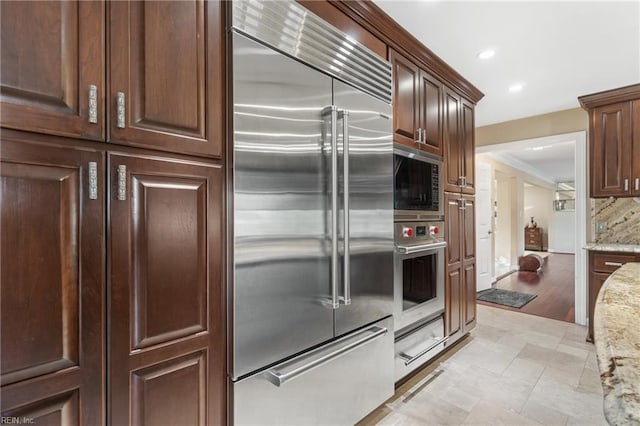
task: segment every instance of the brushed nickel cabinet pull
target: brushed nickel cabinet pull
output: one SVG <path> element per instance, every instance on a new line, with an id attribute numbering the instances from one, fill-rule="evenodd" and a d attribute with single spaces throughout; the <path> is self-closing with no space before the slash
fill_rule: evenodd
<path id="1" fill-rule="evenodd" d="M 117 127 L 120 128 L 125 128 L 125 94 L 122 92 L 118 92 L 117 95 Z"/>
<path id="2" fill-rule="evenodd" d="M 118 188 L 117 199 L 120 201 L 125 201 L 127 193 L 126 186 L 127 182 L 126 169 L 126 165 L 118 165 L 117 170 Z"/>
<path id="3" fill-rule="evenodd" d="M 89 123 L 93 124 L 97 124 L 98 120 L 97 86 L 92 84 L 89 87 L 89 115 L 88 119 Z"/>
<path id="4" fill-rule="evenodd" d="M 89 182 L 89 199 L 94 200 L 98 199 L 98 185 L 97 166 L 97 162 L 89 162 L 88 166 Z"/>
<path id="5" fill-rule="evenodd" d="M 629 179 L 626 178 L 624 181 L 624 191 L 628 191 L 629 189 Z"/>
<path id="6" fill-rule="evenodd" d="M 636 191 L 640 190 L 640 178 L 635 178 L 635 189 Z"/>

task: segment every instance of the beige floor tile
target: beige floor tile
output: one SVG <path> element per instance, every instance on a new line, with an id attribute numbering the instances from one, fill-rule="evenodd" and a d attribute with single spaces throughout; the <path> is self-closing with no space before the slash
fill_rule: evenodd
<path id="1" fill-rule="evenodd" d="M 574 368 L 561 368 L 550 366 L 546 366 L 539 380 L 543 382 L 562 383 L 570 386 L 575 389 L 578 385 L 582 374 L 583 367 L 582 369 L 580 365 Z"/>
<path id="2" fill-rule="evenodd" d="M 539 404 L 544 405 L 561 412 L 570 417 L 581 419 L 601 418 L 602 412 L 603 401 L 601 396 L 593 393 L 588 393 L 580 392 L 570 385 L 550 379 L 545 381 L 544 374 L 536 385 L 531 395 L 530 400 Z"/>
<path id="3" fill-rule="evenodd" d="M 589 353 L 585 362 L 585 368 L 587 368 L 598 371 L 598 365 L 597 358 L 595 353 Z"/>
<path id="4" fill-rule="evenodd" d="M 480 401 L 471 412 L 464 422 L 463 425 L 469 425 L 496 426 L 501 425 L 516 426 L 526 426 L 528 425 L 539 426 L 540 423 L 523 416 L 513 411 L 499 407 L 492 403 L 487 401 Z"/>
<path id="5" fill-rule="evenodd" d="M 385 417 L 378 423 L 372 423 L 377 425 L 386 426 L 415 426 L 424 425 L 423 420 L 419 419 L 394 411 L 389 414 Z M 369 425 L 366 423 L 361 423 L 360 426 Z"/>
<path id="6" fill-rule="evenodd" d="M 555 356 L 556 352 L 555 350 L 529 343 L 527 343 L 519 353 L 516 357 L 520 359 L 525 359 L 539 364 L 545 366 L 549 363 L 551 359 Z"/>
<path id="7" fill-rule="evenodd" d="M 583 348 L 580 348 L 575 346 L 567 345 L 561 342 L 556 349 L 561 352 L 575 356 L 580 358 L 584 360 L 588 357 L 591 352 Z"/>
<path id="8" fill-rule="evenodd" d="M 443 393 L 439 395 L 441 399 L 465 411 L 470 412 L 476 405 L 480 401 L 480 397 L 476 395 L 466 392 L 459 388 L 455 386 L 453 386 Z"/>
<path id="9" fill-rule="evenodd" d="M 525 405 L 520 413 L 526 417 L 547 426 L 565 426 L 568 420 L 568 416 L 545 405 L 542 405 L 534 401 L 529 400 Z"/>
<path id="10" fill-rule="evenodd" d="M 516 358 L 503 373 L 503 377 L 507 377 L 523 381 L 523 382 L 535 385 L 542 374 L 545 367 L 537 363 L 521 358 Z"/>
<path id="11" fill-rule="evenodd" d="M 599 372 L 590 368 L 585 368 L 583 371 L 578 384 L 577 390 L 581 392 L 592 393 L 602 395 L 603 391 Z"/>
<path id="12" fill-rule="evenodd" d="M 425 425 L 461 425 L 466 418 L 470 413 L 456 406 L 445 401 L 433 394 L 425 394 L 425 397 L 411 399 L 410 401 L 394 410 L 395 411 L 417 419 L 423 421 Z"/>

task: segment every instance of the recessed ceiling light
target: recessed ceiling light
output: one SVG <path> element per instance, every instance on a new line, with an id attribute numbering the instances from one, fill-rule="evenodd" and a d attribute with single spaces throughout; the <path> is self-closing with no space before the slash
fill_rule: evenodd
<path id="1" fill-rule="evenodd" d="M 513 93 L 521 91 L 523 89 L 524 85 L 520 83 L 518 83 L 510 86 L 508 90 L 509 90 L 509 92 Z"/>
<path id="2" fill-rule="evenodd" d="M 476 56 L 480 59 L 488 59 L 494 56 L 495 54 L 495 50 L 493 49 L 487 49 L 482 51 Z"/>

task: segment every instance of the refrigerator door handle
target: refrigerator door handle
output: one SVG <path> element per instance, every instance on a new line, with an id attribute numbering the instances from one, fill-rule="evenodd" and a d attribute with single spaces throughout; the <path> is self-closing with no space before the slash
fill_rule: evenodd
<path id="1" fill-rule="evenodd" d="M 350 274 L 350 234 L 349 230 L 350 216 L 349 197 L 350 199 L 349 182 L 349 110 L 339 110 L 339 116 L 342 120 L 343 124 L 343 180 L 344 184 L 343 193 L 343 198 L 344 219 L 343 217 L 344 249 L 343 278 L 343 295 L 339 300 L 346 305 L 351 305 Z"/>
<path id="2" fill-rule="evenodd" d="M 338 240 L 339 236 L 338 231 L 339 200 L 338 193 L 338 171 L 337 128 L 338 110 L 333 104 L 323 110 L 323 115 L 330 115 L 331 147 L 331 209 L 331 299 L 328 306 L 334 309 L 338 309 L 340 305 L 338 295 L 339 267 L 339 262 Z"/>
<path id="3" fill-rule="evenodd" d="M 347 353 L 352 351 L 381 336 L 387 333 L 389 329 L 378 326 L 373 326 L 362 331 L 347 337 L 341 339 L 325 347 L 312 352 L 306 356 L 301 360 L 291 360 L 265 372 L 264 377 L 275 386 L 279 387 L 290 381 Z"/>

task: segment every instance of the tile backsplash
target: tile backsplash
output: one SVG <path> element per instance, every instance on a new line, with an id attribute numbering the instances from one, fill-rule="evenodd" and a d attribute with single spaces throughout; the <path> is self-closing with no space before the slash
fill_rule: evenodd
<path id="1" fill-rule="evenodd" d="M 634 198 L 620 198 L 598 199 L 591 199 L 591 217 L 592 221 L 591 240 L 597 243 L 640 244 L 640 197 Z M 607 230 L 602 233 L 596 233 L 596 223 L 607 221 Z"/>

